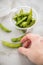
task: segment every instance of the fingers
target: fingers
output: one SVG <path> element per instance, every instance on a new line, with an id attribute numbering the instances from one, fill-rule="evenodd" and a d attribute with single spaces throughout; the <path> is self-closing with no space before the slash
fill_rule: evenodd
<path id="1" fill-rule="evenodd" d="M 25 35 L 21 40 L 21 43 L 23 43 L 28 40 L 30 39 L 31 41 L 33 38 L 34 34 L 28 33 L 30 34 Z"/>
<path id="2" fill-rule="evenodd" d="M 31 42 L 31 41 L 28 37 L 27 35 L 23 37 L 21 41 L 23 43 L 23 47 L 28 48 L 30 46 Z"/>
<path id="3" fill-rule="evenodd" d="M 30 47 L 32 40 L 34 35 L 30 33 L 28 34 L 21 39 L 21 43 L 23 43 L 23 47 L 27 48 Z"/>
<path id="4" fill-rule="evenodd" d="M 20 47 L 18 50 L 20 53 L 26 56 L 27 56 L 27 49 L 23 47 Z"/>
<path id="5" fill-rule="evenodd" d="M 23 47 L 27 48 L 30 47 L 31 43 L 31 42 L 32 41 L 28 40 L 27 41 L 23 43 Z"/>
<path id="6" fill-rule="evenodd" d="M 21 43 L 23 43 L 23 47 L 27 48 L 31 46 L 30 45 L 32 46 L 30 47 L 37 46 L 37 42 L 41 41 L 40 40 L 40 36 L 36 34 L 32 34 L 30 33 L 28 34 L 21 39 Z"/>
<path id="7" fill-rule="evenodd" d="M 32 42 L 35 41 L 40 38 L 40 36 L 36 34 L 32 34 L 30 33 L 28 34 L 21 39 L 21 43 L 23 43 L 27 41 L 27 40 L 31 40 Z"/>
<path id="8" fill-rule="evenodd" d="M 32 40 L 34 35 L 30 33 L 28 34 L 21 39 L 21 43 L 23 43 L 23 47 L 27 48 L 30 47 L 31 43 L 31 39 Z"/>
<path id="9" fill-rule="evenodd" d="M 28 40 L 28 36 L 26 35 L 21 39 L 21 43 L 23 43 Z"/>
<path id="10" fill-rule="evenodd" d="M 40 37 L 40 42 L 43 43 L 43 37 Z"/>

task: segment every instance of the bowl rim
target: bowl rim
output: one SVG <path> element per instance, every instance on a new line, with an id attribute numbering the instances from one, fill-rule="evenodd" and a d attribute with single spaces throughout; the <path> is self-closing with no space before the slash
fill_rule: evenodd
<path id="1" fill-rule="evenodd" d="M 30 29 L 34 27 L 38 21 L 38 13 L 37 12 L 33 7 L 29 6 L 18 6 L 20 7 L 16 7 L 16 11 L 14 12 L 15 8 L 12 10 L 14 13 L 16 12 L 21 8 L 30 8 L 28 9 L 33 8 L 31 9 L 35 12 L 37 20 L 36 20 L 35 24 L 34 24 L 31 26 L 26 28 L 22 28 L 15 25 L 16 28 L 19 29 L 23 30 L 28 29 Z"/>

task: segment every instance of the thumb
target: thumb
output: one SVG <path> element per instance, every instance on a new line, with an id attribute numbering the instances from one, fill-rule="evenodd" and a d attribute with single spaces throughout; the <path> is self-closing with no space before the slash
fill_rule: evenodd
<path id="1" fill-rule="evenodd" d="M 23 47 L 20 47 L 18 50 L 20 53 L 26 56 L 27 56 L 28 52 L 27 54 L 28 51 L 29 50 Z"/>

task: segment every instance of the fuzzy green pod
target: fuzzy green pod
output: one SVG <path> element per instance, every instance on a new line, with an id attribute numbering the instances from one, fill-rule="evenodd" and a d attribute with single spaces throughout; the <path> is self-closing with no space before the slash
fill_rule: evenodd
<path id="1" fill-rule="evenodd" d="M 29 15 L 27 19 L 28 24 L 30 24 L 30 22 L 32 19 L 32 9 L 30 9 Z"/>
<path id="2" fill-rule="evenodd" d="M 8 33 L 12 31 L 8 29 L 1 24 L 0 23 L 0 28 L 4 31 Z"/>
<path id="3" fill-rule="evenodd" d="M 28 24 L 30 24 L 31 19 L 32 21 L 31 15 L 29 15 L 27 21 Z"/>
<path id="4" fill-rule="evenodd" d="M 32 19 L 32 9 L 30 9 L 29 14 L 29 16 L 30 14 Z"/>
<path id="5" fill-rule="evenodd" d="M 18 48 L 22 46 L 20 42 L 18 43 L 10 43 L 6 41 L 2 41 L 2 44 L 7 47 L 12 48 Z"/>
<path id="6" fill-rule="evenodd" d="M 21 13 L 21 16 L 24 12 L 22 8 L 19 13 L 20 16 Z"/>
<path id="7" fill-rule="evenodd" d="M 20 42 L 20 40 L 21 40 L 23 36 L 21 36 L 17 38 L 12 38 L 11 41 L 14 42 Z"/>
<path id="8" fill-rule="evenodd" d="M 0 27 L 1 29 L 1 25 L 0 23 Z"/>
<path id="9" fill-rule="evenodd" d="M 30 14 L 28 12 L 24 12 L 23 8 L 22 10 L 21 8 L 19 15 L 20 16 L 28 16 Z"/>
<path id="10" fill-rule="evenodd" d="M 31 27 L 34 23 L 35 25 L 36 20 L 34 19 L 32 19 L 32 23 L 31 21 L 30 25 Z"/>
<path id="11" fill-rule="evenodd" d="M 32 20 L 28 26 L 26 27 L 30 27 L 34 24 L 35 24 L 36 21 L 33 19 Z"/>
<path id="12" fill-rule="evenodd" d="M 17 22 L 17 26 L 18 25 L 27 19 L 27 17 L 23 17 L 20 21 Z"/>
<path id="13" fill-rule="evenodd" d="M 21 16 L 23 13 L 23 9 L 21 9 L 18 15 L 17 13 L 13 18 L 13 20 L 18 21 L 19 21 Z"/>
<path id="14" fill-rule="evenodd" d="M 14 16 L 12 19 L 16 21 L 17 21 L 17 16 Z"/>
<path id="15" fill-rule="evenodd" d="M 22 26 L 23 28 L 27 27 L 27 22 L 22 22 L 21 24 L 21 28 Z"/>

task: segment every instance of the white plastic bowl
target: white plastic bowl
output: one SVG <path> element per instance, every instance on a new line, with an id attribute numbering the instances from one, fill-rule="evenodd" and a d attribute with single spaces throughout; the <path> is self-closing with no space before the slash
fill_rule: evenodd
<path id="1" fill-rule="evenodd" d="M 34 23 L 31 27 L 25 28 L 21 28 L 15 25 L 16 28 L 20 30 L 28 30 L 29 31 L 33 28 L 35 28 L 33 27 L 37 24 L 38 20 L 38 15 L 35 9 L 33 8 L 28 6 L 19 6 L 21 7 L 17 7 L 16 10 L 16 12 L 14 12 L 15 9 L 13 9 L 11 16 L 11 20 L 13 23 L 14 24 L 17 22 L 12 19 L 15 14 L 19 12 L 21 8 L 25 11 L 27 12 L 30 11 L 31 8 L 32 8 L 33 14 L 33 18 L 37 19 L 36 20 L 35 25 Z"/>

